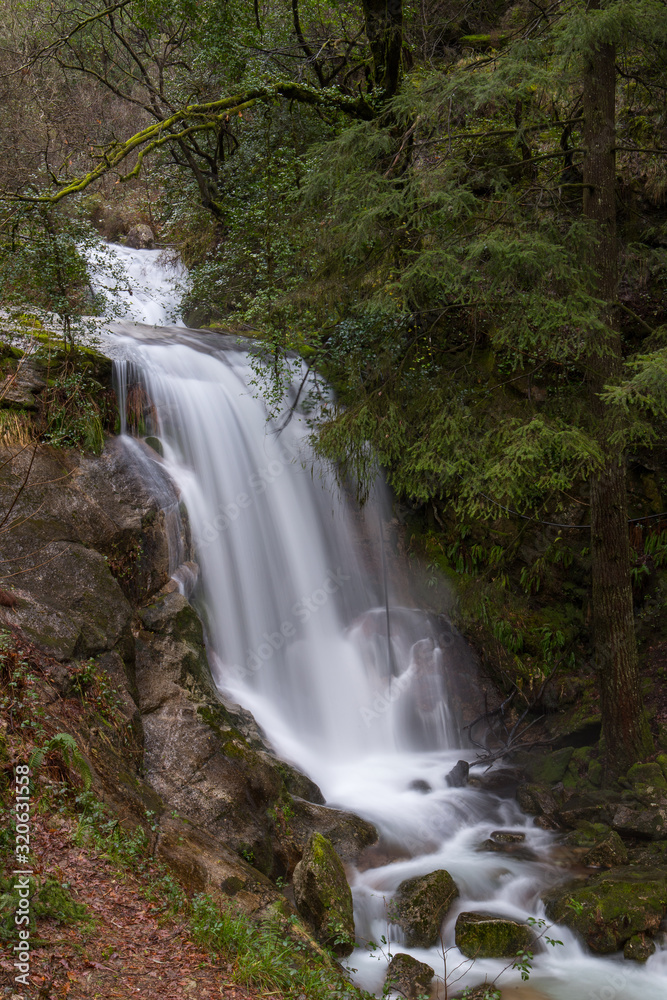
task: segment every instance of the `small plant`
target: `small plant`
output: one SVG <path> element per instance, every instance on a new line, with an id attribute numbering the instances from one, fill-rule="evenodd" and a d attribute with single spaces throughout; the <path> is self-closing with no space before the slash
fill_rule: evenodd
<path id="1" fill-rule="evenodd" d="M 66 733 L 56 733 L 46 744 L 33 750 L 29 760 L 29 766 L 32 773 L 37 774 L 46 758 L 57 753 L 62 757 L 67 767 L 72 767 L 78 771 L 86 791 L 90 788 L 92 781 L 92 773 L 89 765 L 83 756 L 76 742 L 72 736 Z"/>

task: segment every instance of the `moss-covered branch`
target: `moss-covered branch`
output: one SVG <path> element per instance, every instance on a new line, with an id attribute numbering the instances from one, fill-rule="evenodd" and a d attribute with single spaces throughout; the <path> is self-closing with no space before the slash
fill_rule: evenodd
<path id="1" fill-rule="evenodd" d="M 322 110 L 339 111 L 351 117 L 369 121 L 374 117 L 374 110 L 364 97 L 353 98 L 331 90 L 323 91 L 295 83 L 285 82 L 269 87 L 255 88 L 242 93 L 207 103 L 188 105 L 164 120 L 153 123 L 124 141 L 100 149 L 98 165 L 83 176 L 64 183 L 57 192 L 32 195 L 17 193 L 5 193 L 4 200 L 53 205 L 65 198 L 82 191 L 104 175 L 118 168 L 133 152 L 138 151 L 138 163 L 121 180 L 136 176 L 146 155 L 163 145 L 181 140 L 194 133 L 217 129 L 223 121 L 260 102 L 270 102 L 280 98 L 316 107 Z"/>

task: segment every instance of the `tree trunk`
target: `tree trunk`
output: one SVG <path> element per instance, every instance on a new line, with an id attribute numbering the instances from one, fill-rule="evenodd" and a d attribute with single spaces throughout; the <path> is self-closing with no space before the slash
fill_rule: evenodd
<path id="1" fill-rule="evenodd" d="M 403 38 L 402 33 L 402 0 L 363 0 L 363 6 L 366 34 L 370 45 L 373 61 L 373 81 L 375 86 L 384 92 L 384 96 L 389 97 L 394 95 L 398 87 Z"/>
<path id="2" fill-rule="evenodd" d="M 630 765 L 652 751 L 651 738 L 642 702 L 634 622 L 627 506 L 625 455 L 610 443 L 613 433 L 620 428 L 619 417 L 600 402 L 600 392 L 622 369 L 622 348 L 620 335 L 611 328 L 613 306 L 617 289 L 617 256 L 615 186 L 615 47 L 603 43 L 590 52 L 585 70 L 583 102 L 586 152 L 583 169 L 584 215 L 593 224 L 596 241 L 594 263 L 598 281 L 597 294 L 607 303 L 603 316 L 608 328 L 606 333 L 591 337 L 589 356 L 589 383 L 596 433 L 604 455 L 603 468 L 591 479 L 591 544 L 594 645 L 601 697 L 602 731 L 606 773 L 609 778 L 625 772 Z"/>

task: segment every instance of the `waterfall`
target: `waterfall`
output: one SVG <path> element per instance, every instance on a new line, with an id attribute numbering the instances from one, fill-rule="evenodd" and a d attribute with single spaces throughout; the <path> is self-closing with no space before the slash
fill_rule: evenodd
<path id="1" fill-rule="evenodd" d="M 163 457 L 138 445 L 144 462 L 160 462 L 177 485 L 189 517 L 194 557 L 201 571 L 192 596 L 207 626 L 210 664 L 219 690 L 252 711 L 280 755 L 296 763 L 319 784 L 329 804 L 348 808 L 378 825 L 388 854 L 373 867 L 351 873 L 359 946 L 348 961 L 361 985 L 380 995 L 386 962 L 364 949 L 362 942 L 386 938 L 443 974 L 441 951 L 405 948 L 386 914 L 390 899 L 402 880 L 444 867 L 455 879 L 461 893 L 443 928 L 449 970 L 457 968 L 455 991 L 501 974 L 505 994 L 553 1000 L 662 1000 L 667 972 L 667 950 L 658 950 L 642 968 L 615 957 L 591 957 L 565 927 L 550 933 L 563 943 L 538 952 L 528 987 L 504 960 L 466 961 L 453 945 L 453 925 L 460 911 L 479 908 L 524 920 L 544 918 L 540 893 L 561 876 L 553 861 L 554 835 L 535 826 L 514 801 L 474 788 L 450 788 L 444 777 L 460 757 L 473 762 L 476 752 L 463 746 L 449 692 L 452 657 L 462 654 L 447 628 L 402 598 L 390 571 L 385 579 L 379 525 L 386 514 L 381 486 L 363 513 L 359 511 L 332 473 L 310 453 L 308 414 L 288 399 L 282 416 L 271 420 L 257 387 L 257 371 L 243 345 L 218 334 L 126 324 L 113 328 L 111 352 L 118 360 L 119 394 L 134 400 L 135 432 L 152 441 Z M 524 858 L 479 851 L 479 845 L 501 826 L 525 834 Z M 148 269 L 145 250 L 125 253 L 163 288 L 169 281 L 154 260 Z M 137 323 L 147 322 L 144 304 L 133 313 Z M 176 577 L 185 588 L 187 573 Z"/>

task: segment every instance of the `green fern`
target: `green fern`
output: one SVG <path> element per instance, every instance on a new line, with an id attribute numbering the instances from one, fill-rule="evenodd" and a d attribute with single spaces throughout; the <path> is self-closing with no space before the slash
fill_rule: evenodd
<path id="1" fill-rule="evenodd" d="M 46 757 L 52 752 L 59 752 L 68 767 L 73 767 L 78 771 L 86 791 L 90 788 L 92 781 L 92 772 L 88 763 L 82 754 L 76 742 L 72 736 L 66 733 L 58 733 L 42 746 L 34 749 L 29 760 L 29 766 L 32 773 L 36 774 L 40 769 Z"/>

